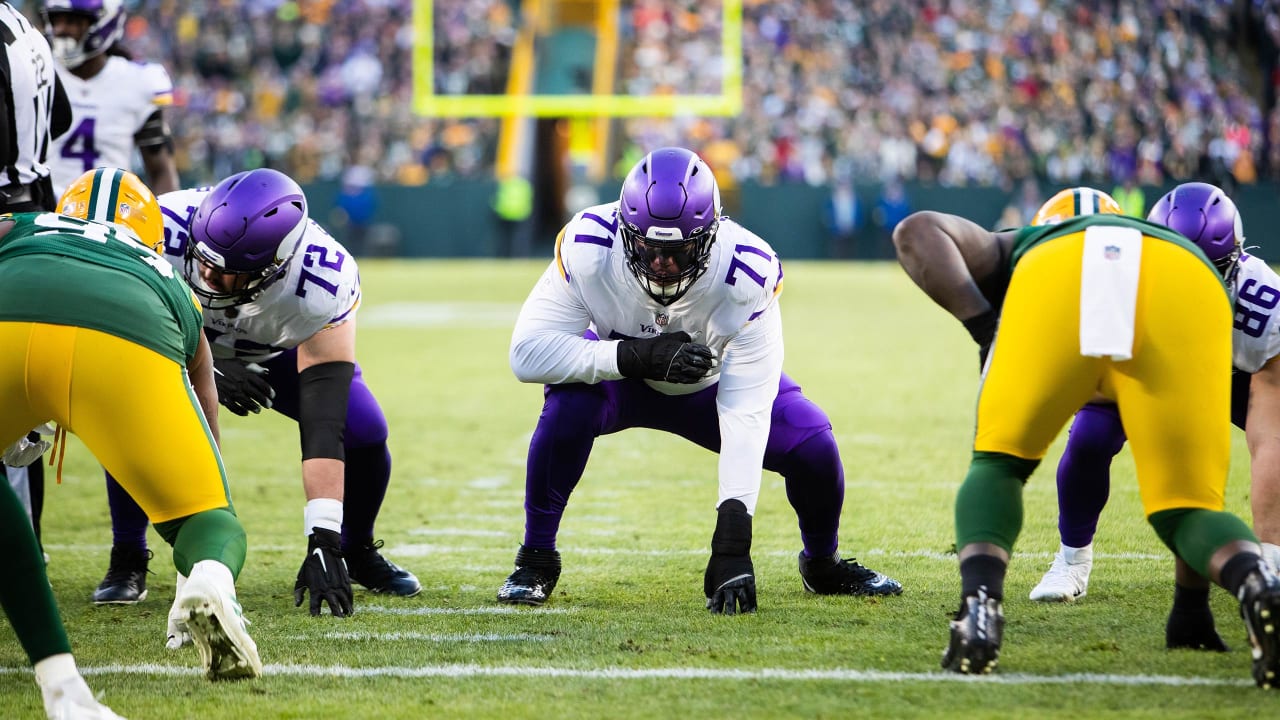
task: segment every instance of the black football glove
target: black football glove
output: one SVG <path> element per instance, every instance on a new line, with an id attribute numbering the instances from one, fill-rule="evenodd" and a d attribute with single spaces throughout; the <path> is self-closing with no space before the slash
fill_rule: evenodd
<path id="1" fill-rule="evenodd" d="M 266 369 L 254 363 L 245 363 L 236 359 L 214 359 L 214 377 L 220 403 L 236 415 L 245 416 L 250 412 L 257 413 L 263 408 L 270 408 L 275 394 L 274 390 L 264 377 L 267 373 Z"/>
<path id="2" fill-rule="evenodd" d="M 693 343 L 690 335 L 682 330 L 649 338 L 619 341 L 617 358 L 619 371 L 624 377 L 657 380 L 683 384 L 698 383 L 716 364 L 715 354 L 705 345 Z"/>
<path id="3" fill-rule="evenodd" d="M 322 601 L 326 601 L 333 616 L 344 617 L 353 614 L 353 592 L 346 564 L 340 549 L 340 535 L 336 532 L 319 528 L 312 528 L 312 533 L 309 537 L 308 554 L 299 570 L 294 589 L 295 607 L 300 606 L 307 591 L 311 593 L 310 612 L 313 617 L 322 614 Z"/>
<path id="4" fill-rule="evenodd" d="M 976 316 L 962 321 L 964 326 L 979 347 L 980 370 L 984 367 L 997 330 L 999 319 L 999 312 L 994 307 Z"/>
<path id="5" fill-rule="evenodd" d="M 753 566 L 749 553 L 751 542 L 752 520 L 743 503 L 737 500 L 727 500 L 719 507 L 717 524 L 712 540 L 712 552 L 704 576 L 704 591 L 707 607 L 712 613 L 729 615 L 754 612 L 757 608 L 756 589 Z"/>

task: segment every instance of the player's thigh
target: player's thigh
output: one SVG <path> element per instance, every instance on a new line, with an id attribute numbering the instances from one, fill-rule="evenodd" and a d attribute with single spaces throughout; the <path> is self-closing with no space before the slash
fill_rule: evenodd
<path id="1" fill-rule="evenodd" d="M 1222 509 L 1229 462 L 1231 395 L 1231 310 L 1220 282 L 1198 258 L 1172 244 L 1148 239 L 1144 244 L 1142 279 L 1139 289 L 1133 360 L 1113 364 L 1106 381 L 1113 387 L 1129 438 L 1146 514 L 1163 510 L 1188 507 Z"/>
<path id="2" fill-rule="evenodd" d="M 0 375 L 0 398 L 4 398 L 3 412 L 0 412 L 0 451 L 15 442 L 37 425 L 54 418 L 52 414 L 43 417 L 39 408 L 34 407 L 29 391 L 31 381 L 39 382 L 41 378 L 32 376 L 28 369 L 29 345 L 35 327 L 32 323 L 18 322 L 0 322 Z"/>
<path id="3" fill-rule="evenodd" d="M 1049 241 L 1029 251 L 1017 265 L 1003 304 L 999 328 L 979 394 L 974 450 L 1004 453 L 1027 459 L 1041 459 L 1064 424 L 1095 392 L 1104 360 L 1081 356 L 1079 341 L 1080 274 L 1083 236 L 1077 235 Z"/>
<path id="4" fill-rule="evenodd" d="M 80 329 L 72 369 L 70 404 L 73 423 L 71 428 L 155 523 L 230 504 L 221 459 L 182 365 L 146 348 L 102 332 Z"/>

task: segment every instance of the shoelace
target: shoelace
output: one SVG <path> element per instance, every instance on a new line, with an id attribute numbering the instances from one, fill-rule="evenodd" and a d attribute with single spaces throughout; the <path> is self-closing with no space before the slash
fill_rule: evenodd
<path id="1" fill-rule="evenodd" d="M 62 481 L 62 476 L 63 460 L 65 456 L 66 444 L 66 431 L 64 427 L 57 423 L 54 433 L 52 447 L 49 457 L 49 465 L 52 467 L 55 463 L 55 456 L 57 465 L 56 476 L 56 482 L 60 485 Z"/>

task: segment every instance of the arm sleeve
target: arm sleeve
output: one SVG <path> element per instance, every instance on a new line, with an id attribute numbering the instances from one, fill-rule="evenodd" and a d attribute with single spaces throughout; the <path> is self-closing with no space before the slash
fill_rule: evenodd
<path id="1" fill-rule="evenodd" d="M 515 325 L 509 354 L 512 370 L 520 381 L 530 383 L 556 384 L 579 382 L 592 384 L 622 377 L 617 368 L 617 341 L 597 341 L 582 337 L 592 322 L 589 310 L 567 281 L 559 261 L 553 261 L 544 273 L 522 307 Z"/>
<path id="2" fill-rule="evenodd" d="M 69 98 L 58 74 L 54 72 L 54 89 L 53 102 L 51 107 L 50 138 L 58 138 L 69 130 L 73 119 L 73 113 Z"/>
<path id="3" fill-rule="evenodd" d="M 739 499 L 754 514 L 762 479 L 764 455 L 770 433 L 772 409 L 776 398 L 782 370 L 784 351 L 780 306 L 775 302 L 759 317 L 749 323 L 725 348 L 717 396 L 721 446 L 718 463 L 719 491 L 718 504 L 730 499 Z"/>

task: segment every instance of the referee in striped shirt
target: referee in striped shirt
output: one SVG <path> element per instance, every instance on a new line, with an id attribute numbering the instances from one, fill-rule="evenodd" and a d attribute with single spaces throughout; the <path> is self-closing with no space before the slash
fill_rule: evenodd
<path id="1" fill-rule="evenodd" d="M 5 52 L 0 57 L 0 75 L 3 79 L 3 91 L 0 95 L 0 212 L 22 212 L 54 209 L 57 199 L 53 194 L 46 158 L 51 140 L 65 132 L 70 126 L 72 115 L 69 100 L 56 74 L 49 45 L 43 34 L 34 28 L 28 19 L 7 2 L 0 2 L 0 34 Z"/>

